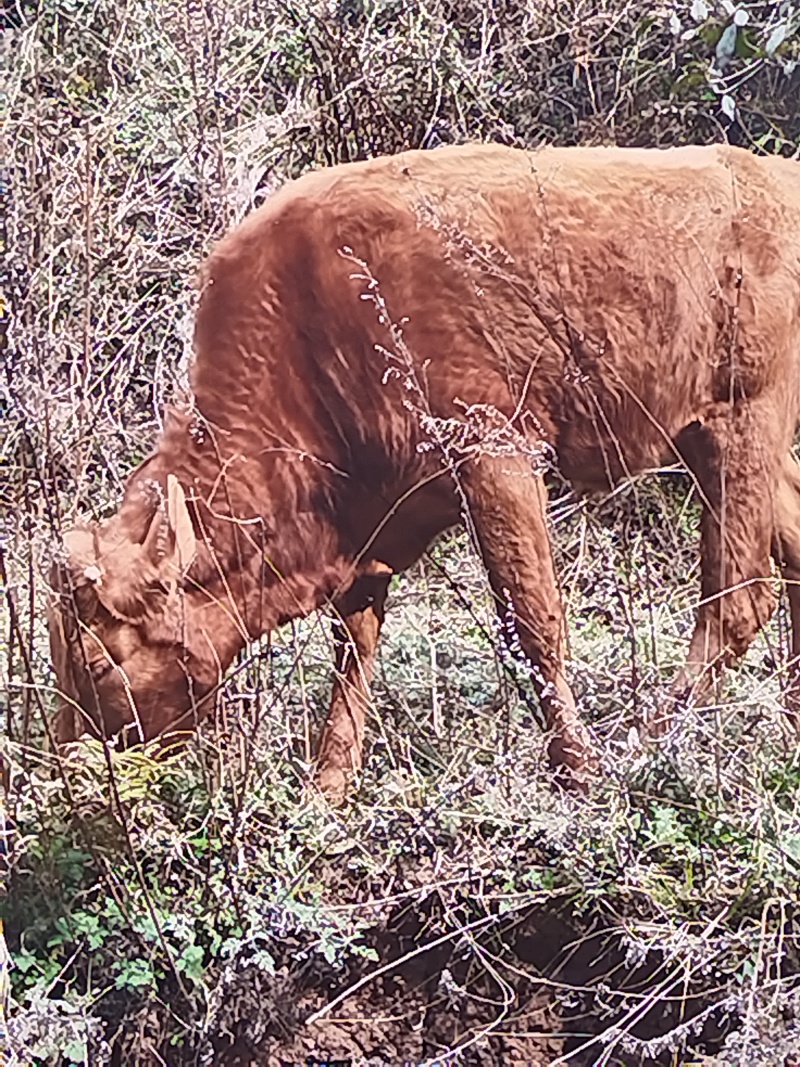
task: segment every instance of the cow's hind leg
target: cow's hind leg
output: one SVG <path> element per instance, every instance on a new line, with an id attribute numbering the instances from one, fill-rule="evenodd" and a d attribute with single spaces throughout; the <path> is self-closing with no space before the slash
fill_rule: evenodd
<path id="1" fill-rule="evenodd" d="M 775 531 L 773 543 L 773 555 L 780 566 L 785 580 L 790 608 L 792 632 L 791 661 L 788 668 L 785 693 L 787 715 L 796 733 L 800 734 L 800 467 L 791 454 L 786 457 L 776 495 L 775 514 Z"/>
<path id="2" fill-rule="evenodd" d="M 781 449 L 775 440 L 777 420 L 774 411 L 753 402 L 734 414 L 726 404 L 684 433 L 677 445 L 697 480 L 704 504 L 701 531 L 701 600 L 685 666 L 673 683 L 670 703 L 706 693 L 719 669 L 742 656 L 774 609 L 775 599 L 770 580 L 770 553 L 773 536 L 776 490 L 780 473 Z M 670 704 L 651 725 L 655 734 L 669 727 Z"/>
<path id="3" fill-rule="evenodd" d="M 563 612 L 555 575 L 546 521 L 546 490 L 542 476 L 535 473 L 525 458 L 483 456 L 463 468 L 461 477 L 473 523 L 504 626 L 512 626 L 521 647 L 533 667 L 533 679 L 551 737 L 549 748 L 550 761 L 563 783 L 583 790 L 597 767 L 589 733 L 579 717 L 566 677 L 564 663 L 566 638 Z"/>
<path id="4" fill-rule="evenodd" d="M 379 636 L 384 617 L 385 601 L 391 576 L 389 569 L 377 563 L 371 565 L 371 572 L 361 575 L 335 605 L 339 617 L 334 625 L 335 659 L 335 675 L 330 707 L 322 735 L 317 758 L 316 784 L 331 802 L 338 803 L 344 800 L 351 779 L 362 767 L 365 718 L 370 699 L 370 690 Z"/>

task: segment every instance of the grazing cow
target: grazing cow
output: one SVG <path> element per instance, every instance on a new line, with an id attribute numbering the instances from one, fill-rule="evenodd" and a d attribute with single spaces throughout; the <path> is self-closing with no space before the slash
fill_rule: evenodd
<path id="1" fill-rule="evenodd" d="M 690 470 L 702 500 L 702 595 L 686 665 L 673 690 L 681 694 L 745 651 L 773 608 L 770 553 L 790 580 L 800 579 L 800 475 L 790 454 L 800 397 L 800 164 L 724 146 L 670 149 L 544 148 L 529 152 L 489 144 L 410 152 L 317 171 L 288 184 L 219 244 L 205 266 L 196 326 L 191 405 L 168 416 L 157 450 L 130 476 L 119 512 L 106 522 L 70 531 L 53 579 L 62 596 L 51 614 L 52 650 L 64 702 L 58 731 L 63 741 L 88 728 L 107 737 L 124 729 L 137 740 L 189 729 L 210 710 L 219 681 L 242 647 L 274 627 L 331 602 L 338 612 L 337 680 L 318 755 L 318 781 L 335 796 L 361 764 L 365 706 L 389 577 L 413 564 L 441 531 L 468 515 L 502 614 L 528 658 L 549 729 L 551 762 L 578 784 L 595 769 L 592 747 L 566 678 L 564 623 L 546 524 L 545 469 L 553 461 L 576 487 L 601 489 L 677 454 Z M 800 627 L 797 585 L 789 584 L 796 656 Z"/>

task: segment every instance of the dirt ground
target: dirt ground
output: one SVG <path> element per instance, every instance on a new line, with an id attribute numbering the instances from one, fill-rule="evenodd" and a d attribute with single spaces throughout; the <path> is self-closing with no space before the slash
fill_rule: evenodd
<path id="1" fill-rule="evenodd" d="M 481 945 L 437 946 L 419 952 L 420 918 L 406 915 L 398 925 L 384 930 L 377 941 L 381 959 L 341 988 L 322 989 L 331 979 L 308 975 L 304 990 L 273 1007 L 268 1027 L 256 1040 L 234 995 L 231 1002 L 231 1044 L 219 1046 L 217 1062 L 228 1067 L 312 1067 L 413 1067 L 456 1062 L 471 1067 L 546 1067 L 563 1061 L 573 1067 L 682 1067 L 698 1067 L 726 1061 L 707 1058 L 720 1050 L 728 1033 L 736 1029 L 736 1013 L 714 1009 L 720 998 L 687 989 L 682 996 L 660 998 L 647 994 L 663 986 L 664 972 L 654 959 L 627 966 L 622 948 L 600 932 L 579 934 L 561 915 L 535 913 L 499 939 Z M 782 1057 L 768 1062 L 780 1067 L 791 1062 Z"/>

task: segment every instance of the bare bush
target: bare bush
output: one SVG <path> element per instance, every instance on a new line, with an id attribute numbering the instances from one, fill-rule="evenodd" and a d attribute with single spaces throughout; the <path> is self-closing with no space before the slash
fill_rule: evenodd
<path id="1" fill-rule="evenodd" d="M 573 636 L 573 680 L 604 747 L 605 783 L 591 803 L 577 808 L 547 790 L 524 683 L 498 650 L 479 565 L 463 539 L 448 539 L 415 572 L 396 581 L 376 690 L 370 771 L 346 818 L 318 809 L 302 793 L 311 728 L 327 701 L 329 650 L 324 619 L 309 619 L 248 654 L 227 686 L 220 716 L 184 755 L 159 763 L 146 751 L 112 754 L 90 743 L 57 757 L 46 742 L 53 697 L 39 573 L 63 526 L 79 516 L 100 517 L 118 498 L 126 471 L 150 449 L 165 401 L 185 386 L 196 267 L 211 244 L 286 178 L 321 164 L 476 137 L 524 145 L 602 141 L 649 146 L 724 139 L 789 155 L 799 143 L 797 17 L 791 4 L 588 2 L 337 0 L 209 0 L 205 3 L 15 0 L 4 46 L 7 94 L 2 514 L 3 766 L 7 808 L 4 911 L 14 967 L 8 1030 L 19 1062 L 189 1063 L 338 1054 L 359 1062 L 428 1061 L 458 1048 L 465 1063 L 673 1063 L 685 1048 L 720 1050 L 720 1063 L 774 1063 L 797 1052 L 796 884 L 800 857 L 800 769 L 781 726 L 778 674 L 787 623 L 781 614 L 713 706 L 687 711 L 656 758 L 643 754 L 629 728 L 654 695 L 688 625 L 695 599 L 694 507 L 679 473 L 637 481 L 597 508 L 554 490 L 553 527 Z"/>

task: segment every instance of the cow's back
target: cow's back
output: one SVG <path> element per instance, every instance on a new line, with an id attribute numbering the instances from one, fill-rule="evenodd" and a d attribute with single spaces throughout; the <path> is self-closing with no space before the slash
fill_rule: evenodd
<path id="1" fill-rule="evenodd" d="M 604 148 L 544 148 L 530 153 L 490 144 L 415 151 L 315 172 L 286 185 L 221 244 L 207 266 L 207 287 L 199 310 L 195 390 L 211 407 L 225 377 L 241 409 L 256 405 L 253 418 L 354 468 L 361 458 L 385 479 L 391 466 L 419 467 L 419 447 L 437 433 L 423 419 L 461 417 L 465 405 L 492 405 L 510 417 L 522 405 L 533 413 L 542 435 L 557 447 L 567 467 L 581 468 L 588 481 L 600 422 L 610 420 L 625 447 L 624 465 L 636 470 L 659 461 L 669 440 L 716 398 L 754 396 L 788 373 L 787 340 L 797 327 L 799 237 L 795 202 L 796 166 L 724 146 L 652 150 Z"/>

